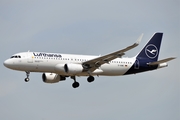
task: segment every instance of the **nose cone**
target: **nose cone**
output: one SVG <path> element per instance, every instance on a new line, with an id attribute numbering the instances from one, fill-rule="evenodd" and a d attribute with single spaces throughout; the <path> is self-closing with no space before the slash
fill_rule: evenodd
<path id="1" fill-rule="evenodd" d="M 10 60 L 5 60 L 7 61 L 3 61 L 5 62 L 3 63 L 5 67 L 10 68 L 11 63 Z"/>

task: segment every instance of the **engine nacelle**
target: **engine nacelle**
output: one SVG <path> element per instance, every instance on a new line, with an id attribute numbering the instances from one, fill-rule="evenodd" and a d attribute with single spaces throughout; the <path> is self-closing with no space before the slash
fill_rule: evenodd
<path id="1" fill-rule="evenodd" d="M 66 78 L 57 74 L 53 73 L 43 73 L 42 76 L 43 82 L 48 83 L 56 83 L 60 81 L 64 81 Z"/>
<path id="2" fill-rule="evenodd" d="M 56 72 L 62 73 L 63 74 L 74 75 L 82 72 L 83 70 L 83 68 L 81 64 L 77 64 L 70 63 L 66 64 L 57 64 L 55 67 Z"/>
<path id="3" fill-rule="evenodd" d="M 70 64 L 65 64 L 64 67 L 65 72 L 69 74 L 74 74 L 81 73 L 83 70 L 83 68 L 81 64 L 76 64 L 68 63 Z"/>

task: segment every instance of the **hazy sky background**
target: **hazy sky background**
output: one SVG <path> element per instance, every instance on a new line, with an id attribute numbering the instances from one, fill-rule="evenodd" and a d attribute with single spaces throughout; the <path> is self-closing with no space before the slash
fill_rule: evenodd
<path id="1" fill-rule="evenodd" d="M 180 65 L 179 60 L 180 55 L 179 51 L 180 39 L 180 0 L 137 0 L 133 1 L 127 0 L 37 0 L 1 0 L 0 3 L 0 63 L 1 78 L 0 81 L 0 120 L 79 120 L 162 120 L 180 120 L 180 73 L 179 69 Z M 131 57 L 135 55 L 141 50 L 144 45 L 155 32 L 164 32 L 159 59 L 176 56 L 176 60 L 170 61 L 168 67 L 154 71 L 127 76 L 109 77 L 100 76 L 92 83 L 88 83 L 85 77 L 78 77 L 76 81 L 80 82 L 80 87 L 76 89 L 71 88 L 73 81 L 69 78 L 65 81 L 54 84 L 47 84 L 42 82 L 42 73 L 31 73 L 29 82 L 25 84 L 24 79 L 26 77 L 25 72 L 14 71 L 4 67 L 3 62 L 13 54 L 26 51 L 39 51 L 65 53 L 78 54 L 103 55 L 123 48 L 134 43 L 141 33 L 145 33 L 140 45 L 136 48 L 126 53 L 126 56 Z"/>

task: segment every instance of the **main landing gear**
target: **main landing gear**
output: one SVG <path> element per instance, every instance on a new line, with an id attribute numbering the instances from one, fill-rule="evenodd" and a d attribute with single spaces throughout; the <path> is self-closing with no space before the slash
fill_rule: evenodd
<path id="1" fill-rule="evenodd" d="M 74 83 L 72 85 L 73 88 L 75 88 L 79 87 L 80 84 L 76 81 L 76 77 L 75 76 L 71 76 L 71 79 L 75 80 L 74 81 Z"/>
<path id="2" fill-rule="evenodd" d="M 29 77 L 30 72 L 28 71 L 26 71 L 26 76 L 28 76 L 24 79 L 26 83 L 27 82 L 30 80 Z"/>
<path id="3" fill-rule="evenodd" d="M 74 88 L 80 87 L 78 86 L 80 85 L 79 82 L 76 81 L 76 77 L 75 76 L 71 76 L 71 80 L 72 78 L 74 80 L 74 84 L 73 82 L 72 86 Z M 87 79 L 87 80 L 89 83 L 93 82 L 95 78 L 93 76 L 89 76 Z"/>

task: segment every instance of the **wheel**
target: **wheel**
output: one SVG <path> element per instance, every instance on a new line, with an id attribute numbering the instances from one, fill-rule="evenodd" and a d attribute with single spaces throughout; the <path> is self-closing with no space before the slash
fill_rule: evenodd
<path id="1" fill-rule="evenodd" d="M 29 80 L 29 78 L 25 78 L 25 82 L 28 82 Z"/>
<path id="2" fill-rule="evenodd" d="M 89 83 L 94 81 L 94 77 L 93 76 L 89 76 L 87 79 L 87 80 Z"/>
<path id="3" fill-rule="evenodd" d="M 80 84 L 78 82 L 74 82 L 72 85 L 73 88 L 75 88 L 79 87 Z"/>

